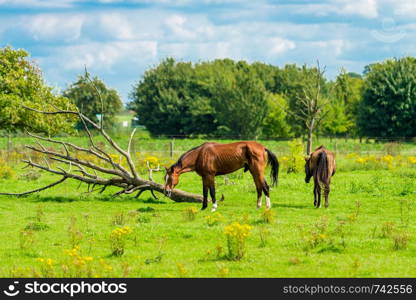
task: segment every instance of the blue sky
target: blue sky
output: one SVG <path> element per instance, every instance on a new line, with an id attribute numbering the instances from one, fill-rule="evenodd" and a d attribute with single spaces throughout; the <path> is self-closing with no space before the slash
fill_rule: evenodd
<path id="1" fill-rule="evenodd" d="M 313 64 L 318 60 L 326 66 L 328 78 L 334 78 L 341 68 L 360 73 L 367 64 L 387 58 L 416 54 L 416 0 L 321 0 L 315 1 L 299 0 L 291 1 L 199 0 L 153 0 L 103 0 L 99 1 L 77 0 L 0 0 L 0 36 L 1 46 L 10 45 L 16 48 L 25 48 L 41 68 L 48 83 L 60 90 L 75 80 L 83 72 L 85 64 L 91 73 L 103 79 L 107 85 L 117 89 L 126 103 L 132 87 L 142 76 L 145 70 L 155 65 L 169 55 L 183 61 L 197 61 L 228 57 L 238 60 L 259 61 L 281 66 L 287 63 Z"/>

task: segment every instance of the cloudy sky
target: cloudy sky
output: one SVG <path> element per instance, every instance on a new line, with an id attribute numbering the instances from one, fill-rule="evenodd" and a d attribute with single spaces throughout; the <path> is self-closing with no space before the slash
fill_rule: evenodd
<path id="1" fill-rule="evenodd" d="M 287 63 L 313 64 L 318 60 L 327 67 L 327 77 L 334 78 L 342 66 L 349 71 L 361 73 L 365 65 L 391 57 L 400 57 L 406 55 L 416 55 L 416 0 L 325 0 L 313 1 L 305 0 L 283 1 L 261 0 L 257 1 L 243 0 L 130 0 L 101 0 L 97 1 L 75 0 L 0 0 L 0 46 L 10 45 L 16 48 L 23 48 L 29 51 L 32 57 L 40 66 L 48 83 L 59 90 L 64 88 L 82 73 L 85 65 L 92 74 L 101 77 L 109 86 L 117 89 L 126 103 L 133 84 L 141 78 L 145 70 L 169 56 L 185 61 L 209 60 L 228 57 L 238 60 L 259 61 L 281 66 Z"/>

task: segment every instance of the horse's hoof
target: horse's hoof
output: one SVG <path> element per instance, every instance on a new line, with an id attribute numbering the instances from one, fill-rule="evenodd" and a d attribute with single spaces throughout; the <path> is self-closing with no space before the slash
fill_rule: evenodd
<path id="1" fill-rule="evenodd" d="M 216 210 L 216 208 L 212 208 L 211 211 L 211 212 L 215 212 Z"/>
<path id="2" fill-rule="evenodd" d="M 204 210 L 208 207 L 206 206 L 204 206 L 200 209 L 203 210 Z"/>

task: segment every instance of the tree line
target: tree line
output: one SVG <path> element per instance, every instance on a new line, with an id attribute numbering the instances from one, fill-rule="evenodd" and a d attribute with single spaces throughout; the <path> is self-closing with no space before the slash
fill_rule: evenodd
<path id="1" fill-rule="evenodd" d="M 333 80 L 326 78 L 325 69 L 318 65 L 314 66 L 289 64 L 282 67 L 258 62 L 251 63 L 229 59 L 220 59 L 195 63 L 178 61 L 169 57 L 146 71 L 133 87 L 129 97 L 128 109 L 135 111 L 140 123 L 153 135 L 178 135 L 239 136 L 243 138 L 262 138 L 292 137 L 316 134 L 335 137 L 343 136 L 396 138 L 416 136 L 416 74 L 416 59 L 411 57 L 389 59 L 366 66 L 362 75 L 341 70 Z M 0 129 L 5 131 L 30 130 L 51 134 L 81 128 L 80 124 L 74 126 L 74 120 L 58 116 L 35 117 L 24 106 L 53 111 L 56 107 L 63 109 L 77 109 L 94 121 L 99 123 L 103 117 L 105 126 L 114 127 L 114 116 L 124 108 L 116 90 L 107 87 L 103 81 L 86 73 L 81 75 L 62 92 L 57 93 L 46 84 L 38 67 L 24 50 L 9 47 L 0 48 Z"/>
<path id="2" fill-rule="evenodd" d="M 178 134 L 191 135 L 196 134 L 252 137 L 292 137 L 305 135 L 311 130 L 316 134 L 335 137 L 345 136 L 358 137 L 376 137 L 391 138 L 416 136 L 416 79 L 415 75 L 416 59 L 412 57 L 390 59 L 366 66 L 362 75 L 341 69 L 335 80 L 327 80 L 323 67 L 291 64 L 281 67 L 258 62 L 250 63 L 225 59 L 197 63 L 185 62 L 178 62 L 171 58 L 167 58 L 158 65 L 146 71 L 142 79 L 137 82 L 130 95 L 131 101 L 128 107 L 136 112 L 142 124 L 153 134 Z"/>

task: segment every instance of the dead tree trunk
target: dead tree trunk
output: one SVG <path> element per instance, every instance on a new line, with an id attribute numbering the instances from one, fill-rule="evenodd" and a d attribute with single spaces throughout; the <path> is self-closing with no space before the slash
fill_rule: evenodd
<path id="1" fill-rule="evenodd" d="M 310 155 L 312 153 L 313 137 L 313 124 L 310 124 L 312 125 L 308 128 L 307 141 L 307 150 L 306 148 L 307 155 Z"/>
<path id="2" fill-rule="evenodd" d="M 37 146 L 26 145 L 27 148 L 44 156 L 44 162 L 42 163 L 32 161 L 30 157 L 24 161 L 28 167 L 32 167 L 60 176 L 59 180 L 48 185 L 37 189 L 21 193 L 0 193 L 0 195 L 5 195 L 22 196 L 42 191 L 62 183 L 67 179 L 72 179 L 88 185 L 88 191 L 91 192 L 97 191 L 101 193 L 109 186 L 121 188 L 114 196 L 137 193 L 136 197 L 140 196 L 144 191 L 150 191 L 154 197 L 154 192 L 165 194 L 164 186 L 153 181 L 150 173 L 150 180 L 146 180 L 140 177 L 137 172 L 132 158 L 130 154 L 131 145 L 135 130 L 133 130 L 128 142 L 127 150 L 122 149 L 106 132 L 103 128 L 103 123 L 97 124 L 79 111 L 72 111 L 64 110 L 54 107 L 55 111 L 43 111 L 28 107 L 24 108 L 42 114 L 55 115 L 60 114 L 73 115 L 77 116 L 84 126 L 85 132 L 89 140 L 90 144 L 89 148 L 85 148 L 72 143 L 62 141 L 48 137 L 48 138 L 33 134 L 28 132 L 29 135 L 36 140 Z M 202 196 L 175 189 L 167 196 L 174 201 L 181 202 L 202 202 Z M 88 127 L 93 128 L 102 136 L 113 151 L 123 158 L 118 162 L 114 160 L 112 156 L 94 142 L 93 137 Z M 42 142 L 54 144 L 61 147 L 61 151 L 54 149 L 46 148 Z M 89 155 L 99 162 L 94 162 L 81 156 L 80 153 Z"/>

